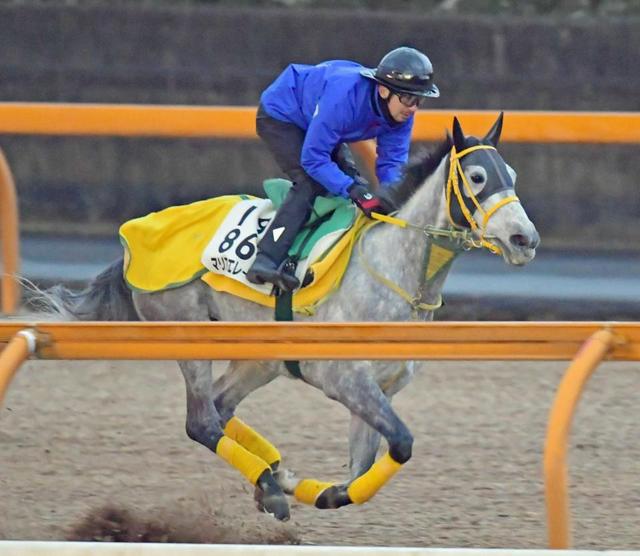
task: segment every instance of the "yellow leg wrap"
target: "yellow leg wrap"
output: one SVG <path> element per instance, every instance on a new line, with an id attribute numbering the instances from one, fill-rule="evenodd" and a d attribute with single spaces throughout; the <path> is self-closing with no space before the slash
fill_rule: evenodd
<path id="1" fill-rule="evenodd" d="M 304 479 L 299 482 L 294 491 L 294 495 L 297 500 L 308 505 L 313 505 L 320 494 L 325 490 L 333 485 L 333 483 L 326 482 L 322 482 L 312 479 Z"/>
<path id="2" fill-rule="evenodd" d="M 361 504 L 367 501 L 375 495 L 395 474 L 400 469 L 402 465 L 394 460 L 387 451 L 377 462 L 376 461 L 368 471 L 351 483 L 347 490 L 350 499 L 356 504 Z"/>
<path id="3" fill-rule="evenodd" d="M 249 426 L 236 417 L 232 417 L 228 422 L 224 430 L 225 435 L 234 440 L 253 454 L 257 456 L 271 466 L 282 459 L 279 451 L 270 442 Z"/>
<path id="4" fill-rule="evenodd" d="M 223 436 L 218 443 L 216 449 L 216 454 L 229 464 L 241 472 L 251 483 L 255 485 L 259 477 L 267 469 L 271 467 L 263 460 L 251 453 L 235 441 L 227 436 Z"/>

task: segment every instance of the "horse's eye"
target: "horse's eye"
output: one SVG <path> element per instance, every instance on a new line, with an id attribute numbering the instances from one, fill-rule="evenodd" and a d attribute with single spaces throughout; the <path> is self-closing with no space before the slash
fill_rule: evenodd
<path id="1" fill-rule="evenodd" d="M 484 177 L 482 174 L 478 173 L 475 173 L 470 176 L 470 177 L 472 181 L 476 184 L 479 184 L 483 183 L 484 179 Z"/>

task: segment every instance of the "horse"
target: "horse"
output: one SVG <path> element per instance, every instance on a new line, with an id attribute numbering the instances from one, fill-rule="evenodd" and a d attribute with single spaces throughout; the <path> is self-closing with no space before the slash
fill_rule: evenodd
<path id="1" fill-rule="evenodd" d="M 523 265 L 533 260 L 540 237 L 515 194 L 516 174 L 497 151 L 503 120 L 502 112 L 483 138 L 465 135 L 458 119 L 454 117 L 452 130 L 436 148 L 407 165 L 404 180 L 387 194 L 399 210 L 384 223 L 373 222 L 361 234 L 360 249 L 354 251 L 338 289 L 307 318 L 319 321 L 406 321 L 412 319 L 431 320 L 441 301 L 441 293 L 449 266 L 425 279 L 425 254 L 437 244 L 452 253 L 473 247 L 486 247 L 512 265 Z M 323 510 L 367 502 L 411 458 L 413 439 L 411 432 L 391 406 L 392 397 L 409 383 L 414 373 L 414 362 L 376 361 L 299 361 L 299 378 L 350 410 L 349 457 L 349 477 L 338 485 L 299 477 L 283 466 L 280 452 L 266 438 L 235 416 L 236 407 L 248 395 L 282 375 L 292 377 L 282 361 L 231 361 L 220 376 L 213 377 L 211 361 L 177 361 L 186 383 L 186 434 L 240 471 L 253 484 L 259 508 L 280 520 L 289 520 L 290 511 L 286 494 Z M 221 321 L 271 321 L 272 309 L 214 290 L 198 279 L 172 289 L 148 294 L 129 290 L 123 278 L 123 260 L 112 264 L 80 291 L 73 291 L 59 285 L 42 292 L 50 311 L 68 320 Z M 376 461 L 382 436 L 389 447 Z"/>

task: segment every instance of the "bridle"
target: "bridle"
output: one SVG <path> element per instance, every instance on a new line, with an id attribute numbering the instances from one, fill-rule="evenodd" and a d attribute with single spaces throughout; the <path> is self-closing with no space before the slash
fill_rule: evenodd
<path id="1" fill-rule="evenodd" d="M 462 168 L 461 159 L 468 154 L 481 149 L 496 150 L 492 145 L 475 145 L 458 152 L 452 147 L 449 160 L 449 171 L 445 191 L 448 218 L 452 228 L 439 228 L 432 226 L 419 226 L 394 216 L 375 213 L 371 215 L 374 220 L 363 228 L 358 241 L 358 250 L 363 266 L 372 277 L 393 291 L 409 303 L 412 308 L 412 317 L 417 318 L 418 311 L 433 311 L 442 306 L 442 296 L 434 303 L 423 302 L 422 298 L 427 286 L 439 275 L 448 268 L 459 253 L 474 248 L 485 248 L 495 254 L 501 255 L 503 250 L 489 239 L 496 239 L 485 232 L 489 221 L 499 209 L 510 203 L 519 201 L 517 196 L 511 195 L 500 200 L 485 211 L 470 186 Z M 362 246 L 364 237 L 370 229 L 381 222 L 422 232 L 428 239 L 423 260 L 423 270 L 417 292 L 413 296 L 405 290 L 373 269 L 366 261 Z M 451 206 L 454 196 L 457 200 L 469 228 L 456 223 L 451 213 Z M 466 194 L 482 217 L 482 225 L 479 226 L 464 201 L 460 182 L 461 180 Z"/>
<path id="2" fill-rule="evenodd" d="M 475 145 L 458 152 L 453 145 L 450 156 L 449 172 L 445 192 L 447 207 L 447 214 L 451 225 L 458 229 L 464 229 L 464 227 L 456 223 L 452 217 L 451 210 L 452 192 L 455 196 L 461 211 L 471 230 L 478 238 L 479 244 L 472 247 L 484 247 L 495 254 L 502 255 L 502 248 L 487 240 L 486 229 L 490 218 L 502 207 L 512 202 L 519 202 L 518 196 L 512 195 L 504 198 L 494 204 L 486 212 L 482 207 L 467 180 L 460 161 L 465 155 L 478 150 L 496 150 L 495 146 L 485 145 Z M 462 180 L 466 194 L 476 208 L 477 212 L 482 216 L 482 224 L 480 228 L 464 201 L 460 183 L 460 179 Z"/>

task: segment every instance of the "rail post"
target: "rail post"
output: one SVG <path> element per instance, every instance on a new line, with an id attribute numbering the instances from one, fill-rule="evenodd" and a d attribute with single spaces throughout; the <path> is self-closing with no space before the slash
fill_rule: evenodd
<path id="1" fill-rule="evenodd" d="M 14 181 L 5 156 L 0 148 L 0 235 L 3 270 L 1 278 L 1 309 L 4 314 L 11 314 L 15 313 L 19 304 L 20 293 L 16 275 L 18 271 L 19 251 L 19 232 L 17 199 Z"/>
<path id="2" fill-rule="evenodd" d="M 571 542 L 570 533 L 569 500 L 567 482 L 568 475 L 566 464 L 567 441 L 574 412 L 586 383 L 598 365 L 612 347 L 615 337 L 611 330 L 603 329 L 592 334 L 584 343 L 569 366 L 559 386 L 550 413 L 544 451 L 544 471 L 549 543 L 549 549 L 569 549 Z"/>
<path id="3" fill-rule="evenodd" d="M 35 352 L 37 343 L 35 331 L 31 330 L 22 330 L 15 335 L 0 354 L 0 408 L 2 405 L 5 394 L 8 389 L 10 383 L 20 366 L 29 356 Z"/>

